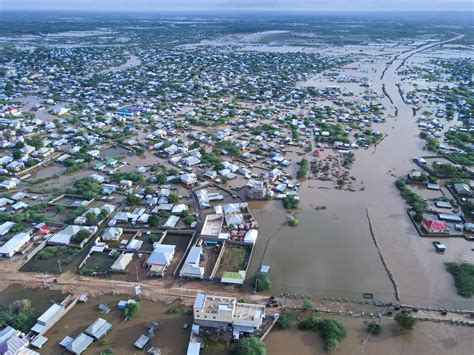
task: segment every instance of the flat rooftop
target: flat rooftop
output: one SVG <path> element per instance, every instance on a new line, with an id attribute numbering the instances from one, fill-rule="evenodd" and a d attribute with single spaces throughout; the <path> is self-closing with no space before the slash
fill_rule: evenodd
<path id="1" fill-rule="evenodd" d="M 236 299 L 232 297 L 207 296 L 205 301 L 204 303 L 203 312 L 208 313 L 213 313 L 217 314 L 219 310 L 219 309 L 224 310 L 231 310 L 235 307 L 236 303 Z"/>
<path id="2" fill-rule="evenodd" d="M 234 317 L 235 320 L 254 320 L 255 316 L 261 317 L 265 310 L 265 306 L 263 305 L 255 304 L 241 303 L 237 303 L 235 310 Z"/>
<path id="3" fill-rule="evenodd" d="M 201 231 L 201 235 L 204 236 L 208 236 L 218 238 L 220 232 L 222 227 L 223 221 L 223 215 L 212 214 L 208 215 L 207 215 Z"/>

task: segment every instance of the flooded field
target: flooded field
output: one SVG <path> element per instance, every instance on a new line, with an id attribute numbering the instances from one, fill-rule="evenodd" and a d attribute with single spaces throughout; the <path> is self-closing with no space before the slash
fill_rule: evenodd
<path id="1" fill-rule="evenodd" d="M 12 285 L 0 291 L 0 310 L 7 309 L 10 304 L 16 300 L 27 299 L 31 301 L 32 312 L 34 316 L 39 316 L 50 306 L 55 302 L 61 301 L 64 297 L 60 291 L 56 291 L 44 289 L 34 289 L 24 288 L 18 285 Z"/>
<path id="2" fill-rule="evenodd" d="M 123 314 L 117 307 L 117 302 L 122 299 L 127 300 L 129 296 L 99 296 L 91 299 L 86 303 L 77 305 L 46 334 L 49 340 L 47 344 L 41 349 L 41 354 L 60 354 L 63 350 L 58 343 L 66 336 L 76 336 L 98 318 L 102 317 L 111 323 L 113 327 L 110 333 L 106 336 L 107 344 L 102 346 L 100 342 L 94 342 L 85 353 L 90 354 L 96 354 L 108 348 L 113 348 L 115 354 L 126 354 L 143 353 L 132 346 L 141 334 L 146 334 L 147 324 L 151 321 L 160 321 L 160 328 L 155 336 L 146 348 L 150 346 L 161 348 L 162 354 L 166 355 L 179 354 L 185 354 L 191 329 L 183 330 L 183 324 L 192 324 L 192 316 L 186 315 L 187 308 L 176 302 L 169 304 L 147 301 L 140 301 L 141 309 L 137 316 L 125 323 Z M 97 306 L 102 303 L 107 303 L 112 310 L 109 314 L 102 314 L 97 310 Z M 177 313 L 168 314 L 169 309 L 175 309 Z"/>
<path id="3" fill-rule="evenodd" d="M 422 322 L 418 323 L 412 332 L 402 332 L 394 321 L 384 318 L 381 323 L 382 333 L 378 336 L 371 336 L 364 346 L 367 335 L 365 319 L 341 317 L 331 317 L 343 322 L 347 330 L 347 337 L 343 340 L 337 353 L 344 354 L 365 354 L 369 355 L 388 354 L 453 354 L 466 355 L 471 354 L 474 347 L 474 339 L 472 335 L 471 328 L 440 323 Z M 299 331 L 295 325 L 289 329 L 284 331 L 273 330 L 266 339 L 267 353 L 271 355 L 287 354 L 292 353 L 301 355 L 328 354 L 324 350 L 324 345 L 318 333 Z"/>
<path id="4" fill-rule="evenodd" d="M 387 122 L 376 127 L 386 137 L 374 148 L 354 151 L 356 158 L 350 173 L 362 187 L 355 192 L 335 190 L 335 186 L 326 182 L 307 180 L 302 183 L 300 210 L 294 212 L 300 221 L 299 226 L 293 229 L 287 226 L 288 212 L 283 210 L 278 202 L 254 203 L 250 205 L 262 231 L 254 252 L 250 274 L 256 271 L 261 262 L 270 265 L 273 276 L 273 293 L 286 292 L 309 294 L 316 296 L 334 296 L 360 298 L 362 292 L 373 292 L 375 297 L 387 300 L 393 299 L 394 291 L 377 250 L 371 238 L 366 210 L 368 211 L 376 239 L 389 268 L 398 284 L 402 302 L 414 304 L 426 304 L 467 309 L 473 309 L 474 303 L 457 295 L 451 276 L 445 270 L 444 262 L 458 260 L 473 262 L 474 256 L 468 252 L 470 244 L 464 240 L 446 240 L 448 252 L 441 256 L 433 252 L 430 240 L 420 238 L 406 214 L 406 206 L 394 185 L 396 177 L 403 176 L 416 166 L 412 161 L 413 157 L 427 154 L 423 149 L 424 143 L 418 137 L 418 127 L 411 108 L 402 101 L 396 85 L 402 79 L 395 71 L 402 61 L 411 52 L 407 52 L 387 66 L 387 58 L 379 58 L 368 63 L 364 74 L 373 84 L 372 89 L 381 95 L 383 83 L 393 102 L 386 96 L 380 100 L 388 112 Z M 331 84 L 330 80 L 317 85 L 323 88 Z M 326 211 L 316 210 L 316 206 L 326 206 Z M 310 161 L 317 158 L 307 156 Z M 384 71 L 383 80 L 379 78 Z"/>

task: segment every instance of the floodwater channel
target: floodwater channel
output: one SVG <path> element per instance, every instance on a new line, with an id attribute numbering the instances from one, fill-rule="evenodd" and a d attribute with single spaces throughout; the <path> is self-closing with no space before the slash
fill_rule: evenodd
<path id="1" fill-rule="evenodd" d="M 418 127 L 411 108 L 402 101 L 396 85 L 402 81 L 396 70 L 405 58 L 434 44 L 430 43 L 411 51 L 401 53 L 394 61 L 392 55 L 374 62 L 375 68 L 367 74 L 372 81 L 374 90 L 381 93 L 383 84 L 394 103 L 392 105 L 386 95 L 381 101 L 388 110 L 389 116 L 386 123 L 376 127 L 387 137 L 375 147 L 355 151 L 356 159 L 350 174 L 364 187 L 354 192 L 335 189 L 326 182 L 311 180 L 302 182 L 300 210 L 296 213 L 300 222 L 298 227 L 292 228 L 287 225 L 288 212 L 284 210 L 279 202 L 252 202 L 251 207 L 261 230 L 250 269 L 250 275 L 258 270 L 260 263 L 270 265 L 273 284 L 272 290 L 275 294 L 286 292 L 308 295 L 362 299 L 362 293 L 373 293 L 376 299 L 395 301 L 395 292 L 370 233 L 367 212 L 370 217 L 375 237 L 388 267 L 397 282 L 402 303 L 464 309 L 474 309 L 474 301 L 465 299 L 457 295 L 451 275 L 445 271 L 444 262 L 464 260 L 474 261 L 472 254 L 466 253 L 472 246 L 462 238 L 443 240 L 447 247 L 445 255 L 436 254 L 429 239 L 419 237 L 406 212 L 407 207 L 394 185 L 396 179 L 416 167 L 412 160 L 416 155 L 423 155 L 423 141 L 418 138 Z M 382 81 L 380 76 L 388 65 Z M 315 207 L 325 205 L 324 211 Z"/>

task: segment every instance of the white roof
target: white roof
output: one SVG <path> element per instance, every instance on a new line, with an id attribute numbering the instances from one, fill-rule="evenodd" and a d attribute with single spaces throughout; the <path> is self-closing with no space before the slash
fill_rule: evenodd
<path id="1" fill-rule="evenodd" d="M 200 353 L 201 343 L 199 342 L 190 342 L 188 346 L 187 353 L 187 355 L 199 355 Z"/>
<path id="2" fill-rule="evenodd" d="M 244 242 L 253 244 L 256 242 L 258 235 L 258 230 L 254 229 L 250 229 L 246 234 L 244 238 Z"/>
<path id="3" fill-rule="evenodd" d="M 133 256 L 133 253 L 126 253 L 121 255 L 120 255 L 111 267 L 112 270 L 117 271 L 121 271 L 125 270 L 128 265 L 132 260 Z"/>
<path id="4" fill-rule="evenodd" d="M 0 235 L 4 235 L 4 234 L 8 233 L 15 224 L 14 222 L 8 221 L 0 225 Z"/>
<path id="5" fill-rule="evenodd" d="M 28 233 L 19 233 L 6 242 L 4 245 L 0 246 L 0 254 L 11 254 L 16 252 L 24 245 L 28 242 L 30 238 L 30 234 Z"/>
<path id="6" fill-rule="evenodd" d="M 48 242 L 60 244 L 70 244 L 72 237 L 76 235 L 80 230 L 85 229 L 91 233 L 96 233 L 94 232 L 98 230 L 96 226 L 89 227 L 74 225 L 70 225 L 53 235 L 48 241 Z"/>
<path id="7" fill-rule="evenodd" d="M 173 215 L 171 215 L 164 224 L 164 227 L 173 228 L 176 226 L 180 218 L 180 217 Z"/>

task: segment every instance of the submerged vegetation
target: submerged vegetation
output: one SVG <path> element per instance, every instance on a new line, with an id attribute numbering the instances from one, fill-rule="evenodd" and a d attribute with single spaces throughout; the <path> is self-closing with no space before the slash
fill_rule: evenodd
<path id="1" fill-rule="evenodd" d="M 319 333 L 324 342 L 325 346 L 325 350 L 329 352 L 334 351 L 339 347 L 340 343 L 346 336 L 347 332 L 344 326 L 340 321 L 333 319 L 325 319 L 321 318 L 319 314 L 313 314 L 313 315 L 299 322 L 298 327 L 299 329 L 304 331 L 311 330 Z"/>
<path id="2" fill-rule="evenodd" d="M 423 212 L 428 206 L 426 201 L 418 195 L 412 191 L 410 189 L 407 185 L 405 181 L 401 179 L 398 179 L 395 184 L 399 191 L 402 197 L 411 207 L 415 211 L 414 220 L 420 223 L 423 217 Z"/>
<path id="3" fill-rule="evenodd" d="M 474 297 L 474 264 L 449 262 L 450 263 L 446 263 L 446 268 L 449 273 L 453 276 L 456 288 L 459 295 L 466 298 Z"/>

